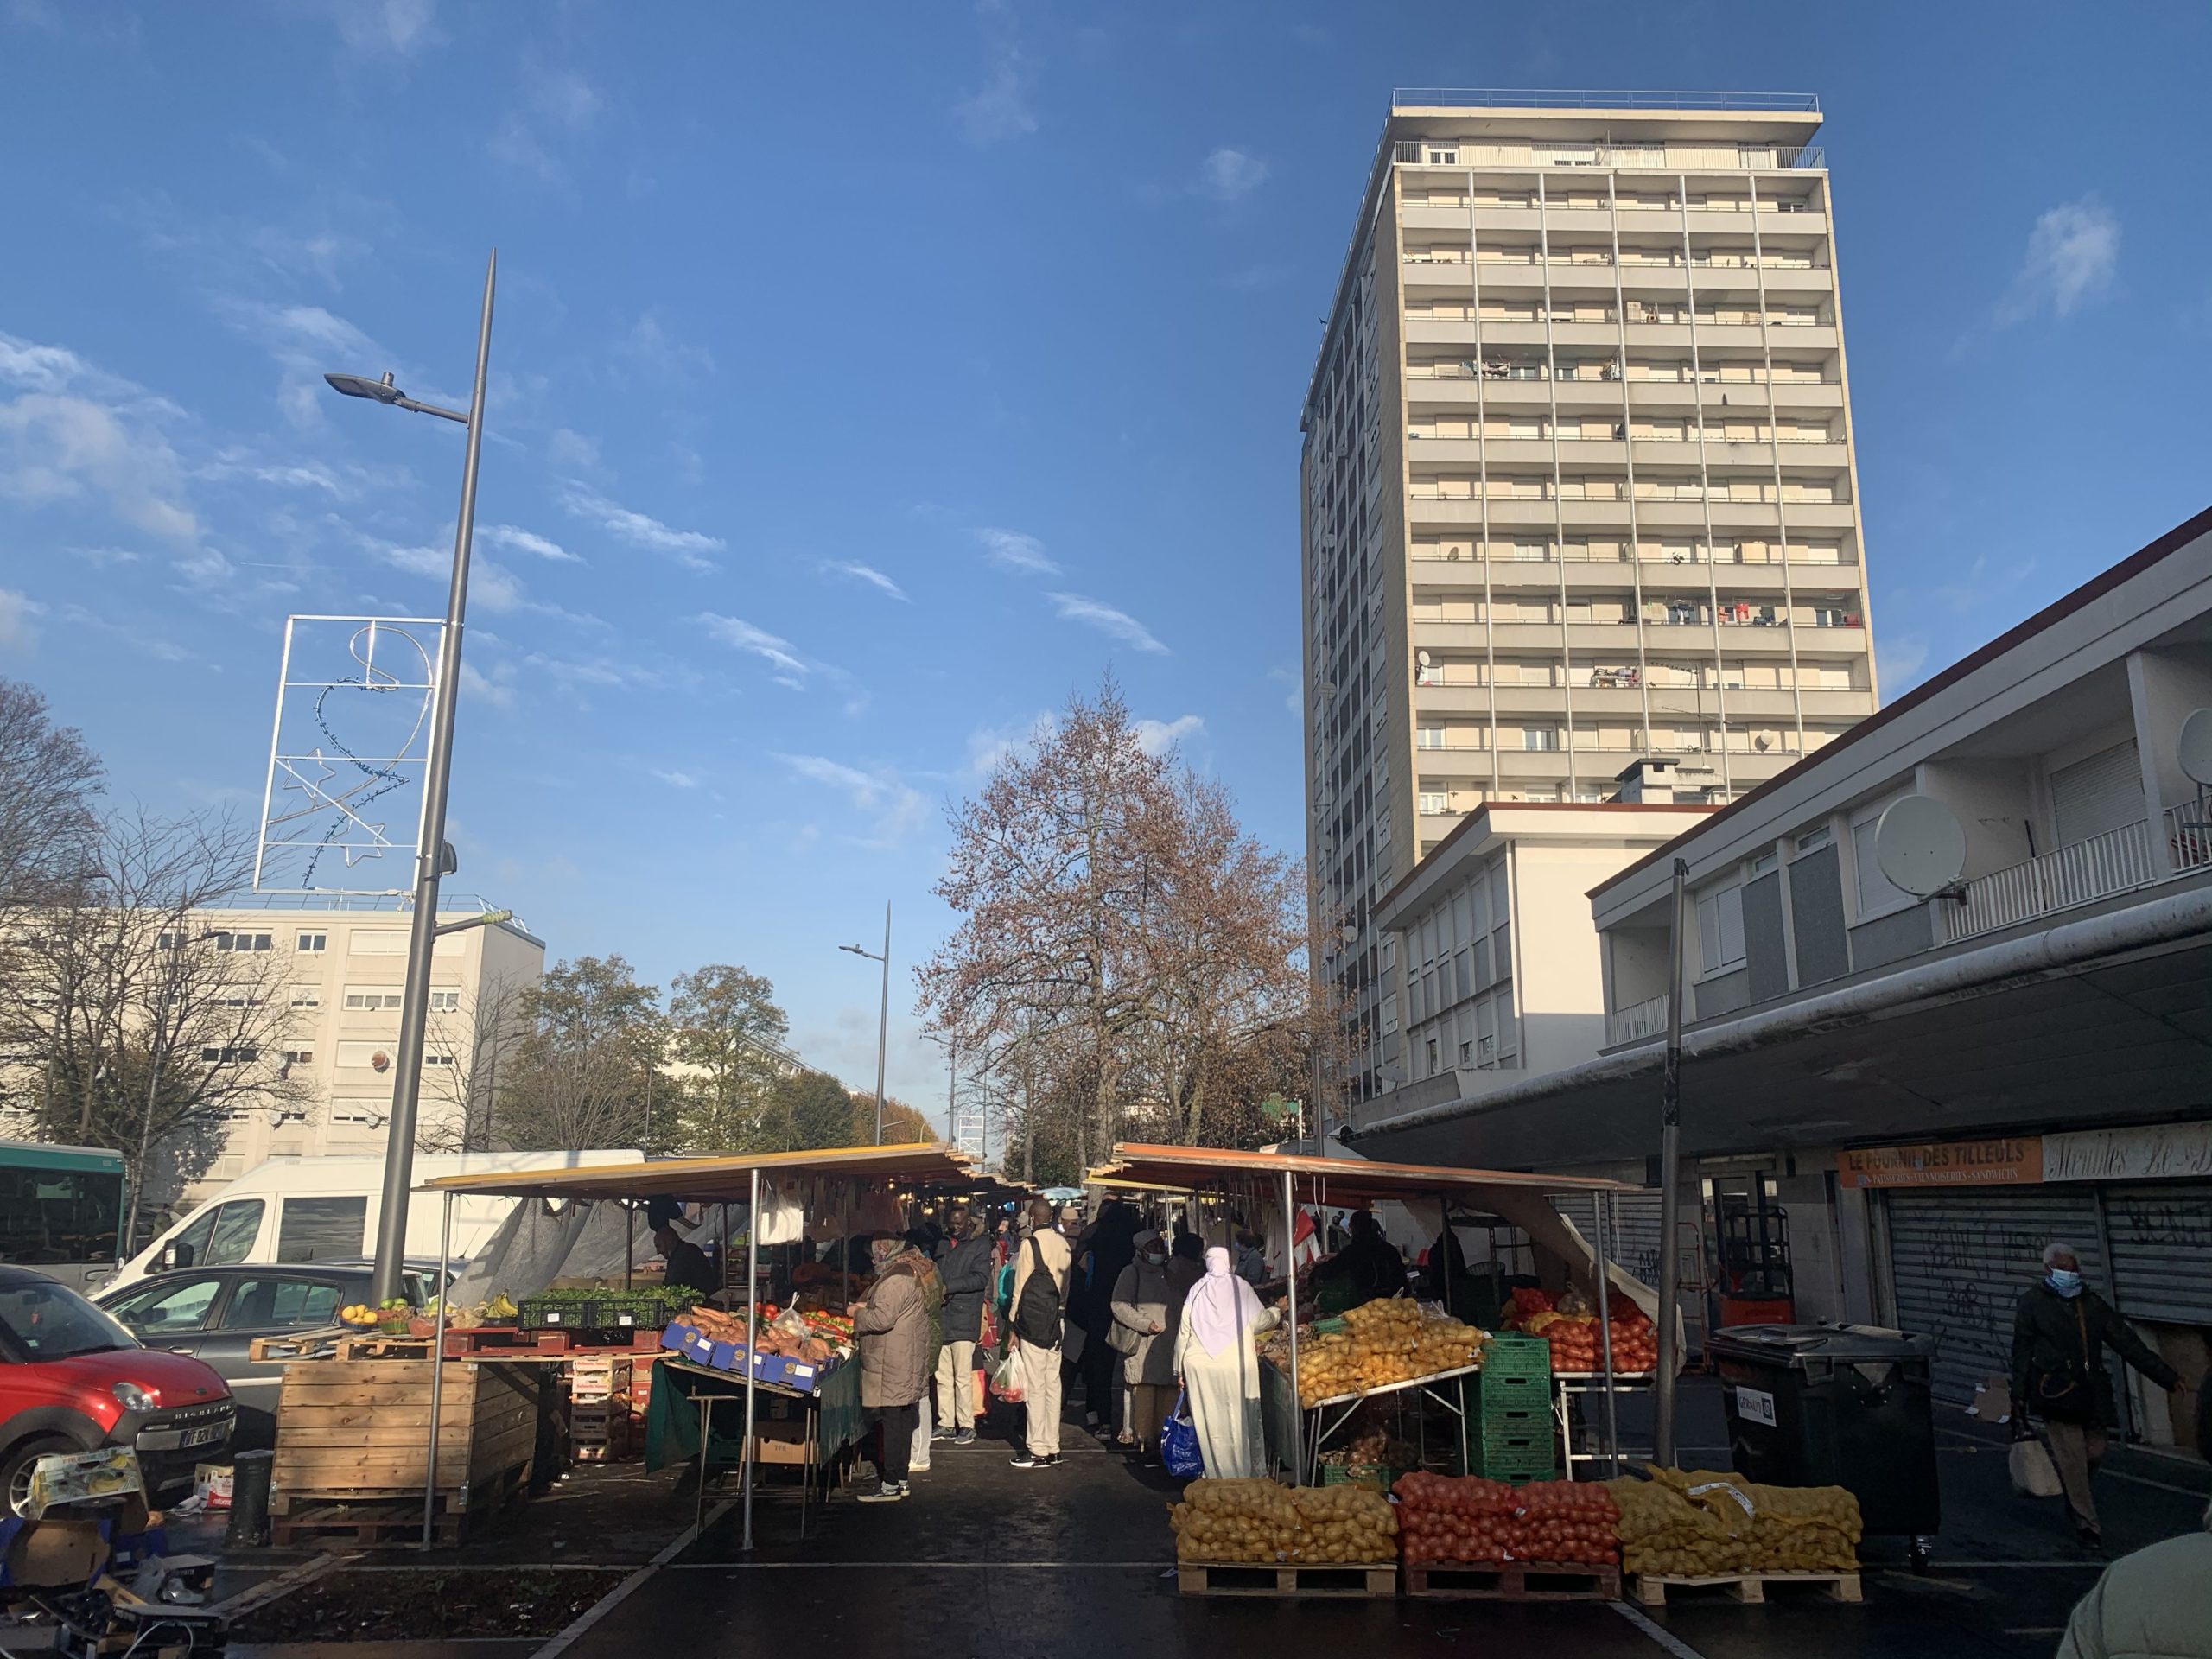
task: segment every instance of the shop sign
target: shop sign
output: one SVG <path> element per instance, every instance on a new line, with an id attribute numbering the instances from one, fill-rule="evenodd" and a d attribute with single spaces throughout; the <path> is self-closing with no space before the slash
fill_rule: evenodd
<path id="1" fill-rule="evenodd" d="M 2038 1183 L 2045 1179 L 2043 1142 L 2036 1136 L 1847 1149 L 1837 1155 L 1839 1182 L 1845 1188 L 2016 1185 Z"/>
<path id="2" fill-rule="evenodd" d="M 2212 1122 L 2187 1124 L 2074 1132 L 2044 1136 L 2042 1142 L 2042 1179 L 2050 1182 L 2180 1179 L 2212 1178 Z"/>

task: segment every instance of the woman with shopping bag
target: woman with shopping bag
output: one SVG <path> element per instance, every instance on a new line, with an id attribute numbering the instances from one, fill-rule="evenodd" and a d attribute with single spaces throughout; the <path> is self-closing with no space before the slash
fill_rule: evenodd
<path id="1" fill-rule="evenodd" d="M 1262 1473 L 1266 1465 L 1256 1338 L 1281 1321 L 1279 1311 L 1262 1306 L 1248 1282 L 1234 1274 L 1229 1249 L 1217 1246 L 1205 1252 L 1205 1276 L 1188 1292 L 1174 1356 L 1201 1450 L 1208 1478 L 1255 1478 Z"/>
<path id="2" fill-rule="evenodd" d="M 1185 1300 L 1203 1271 L 1201 1265 L 1170 1256 L 1166 1240 L 1156 1231 L 1147 1230 L 1135 1236 L 1135 1259 L 1122 1269 L 1110 1295 L 1108 1344 L 1123 1357 L 1123 1369 L 1135 1396 L 1129 1427 L 1135 1448 L 1146 1467 L 1160 1465 L 1160 1434 L 1174 1396 L 1175 1356 Z"/>

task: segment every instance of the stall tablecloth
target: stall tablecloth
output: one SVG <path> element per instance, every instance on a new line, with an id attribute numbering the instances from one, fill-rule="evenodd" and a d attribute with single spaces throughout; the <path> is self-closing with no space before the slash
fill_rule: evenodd
<path id="1" fill-rule="evenodd" d="M 646 1416 L 645 1459 L 648 1472 L 698 1459 L 698 1394 L 742 1399 L 746 1384 L 743 1376 L 714 1370 L 671 1357 L 658 1361 Z M 827 1465 L 843 1447 L 858 1440 L 868 1427 L 859 1396 L 860 1365 L 849 1361 L 824 1376 L 818 1393 L 810 1396 L 773 1384 L 756 1383 L 759 1401 L 803 1399 L 817 1415 L 817 1464 Z M 713 1408 L 709 1460 L 710 1466 L 734 1467 L 742 1460 L 744 1434 L 741 1403 Z"/>

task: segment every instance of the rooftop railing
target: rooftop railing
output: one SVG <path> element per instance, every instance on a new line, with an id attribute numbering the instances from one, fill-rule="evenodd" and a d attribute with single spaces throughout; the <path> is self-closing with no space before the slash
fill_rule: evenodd
<path id="1" fill-rule="evenodd" d="M 1821 113 L 1818 95 L 1804 93 L 1521 89 L 1396 88 L 1392 96 L 1393 107 L 1633 109 L 1761 112 Z"/>

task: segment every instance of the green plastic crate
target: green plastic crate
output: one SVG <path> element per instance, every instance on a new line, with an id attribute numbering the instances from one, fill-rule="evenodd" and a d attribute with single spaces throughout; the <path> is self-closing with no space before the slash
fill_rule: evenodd
<path id="1" fill-rule="evenodd" d="M 1485 1442 L 1529 1441 L 1551 1434 L 1552 1419 L 1548 1408 L 1541 1410 L 1512 1409 L 1484 1411 L 1474 1427 L 1476 1436 Z"/>
<path id="2" fill-rule="evenodd" d="M 1474 1376 L 1474 1405 L 1478 1416 L 1484 1421 L 1506 1414 L 1548 1411 L 1551 1381 L 1548 1373 L 1541 1375 L 1491 1370 L 1486 1366 Z"/>
<path id="3" fill-rule="evenodd" d="M 1484 1349 L 1481 1370 L 1484 1376 L 1540 1378 L 1548 1388 L 1551 1374 L 1550 1344 L 1541 1338 L 1516 1332 L 1495 1334 Z"/>
<path id="4" fill-rule="evenodd" d="M 1540 1437 L 1503 1437 L 1495 1441 L 1486 1440 L 1474 1448 L 1474 1472 L 1485 1478 L 1518 1482 L 1550 1478 L 1556 1471 L 1551 1437 L 1547 1433 Z"/>

